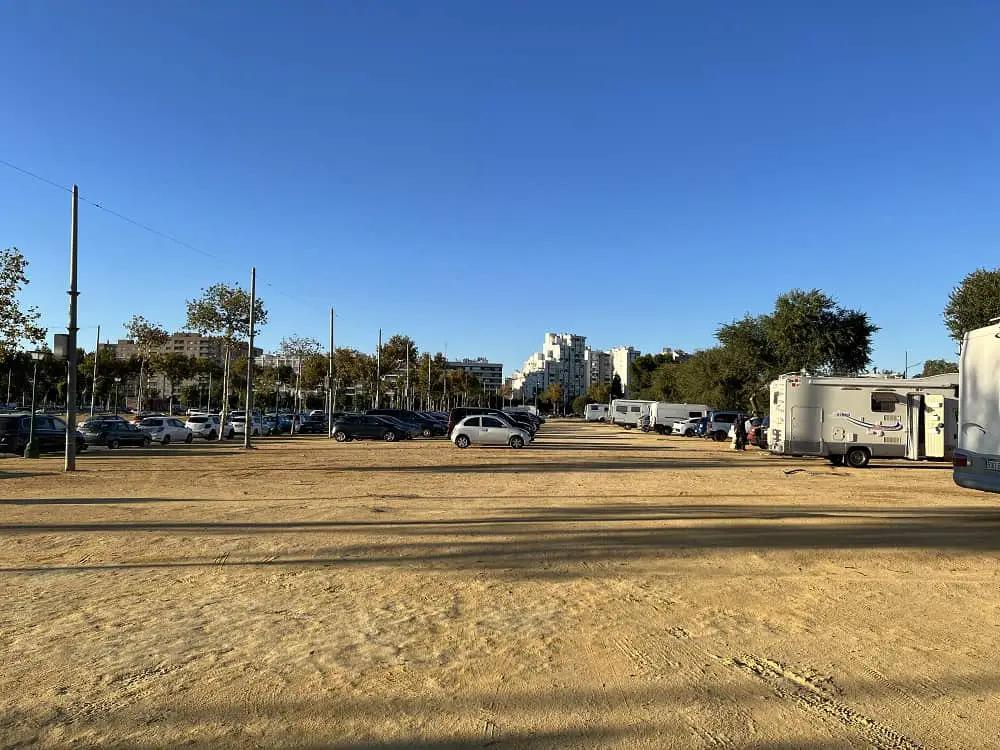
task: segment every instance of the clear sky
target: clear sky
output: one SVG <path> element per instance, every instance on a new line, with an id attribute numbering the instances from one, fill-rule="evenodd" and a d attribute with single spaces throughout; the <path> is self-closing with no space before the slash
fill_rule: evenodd
<path id="1" fill-rule="evenodd" d="M 247 282 L 252 263 L 271 317 L 259 340 L 269 350 L 290 333 L 326 339 L 329 306 L 337 307 L 337 343 L 373 351 L 378 330 L 409 333 L 422 348 L 503 361 L 507 372 L 519 367 L 548 331 L 583 333 L 597 347 L 631 344 L 645 350 L 710 347 L 718 323 L 769 310 L 778 292 L 819 286 L 846 305 L 865 309 L 879 326 L 874 364 L 901 369 L 906 350 L 911 361 L 955 355 L 940 318 L 949 290 L 970 270 L 998 265 L 1000 5 L 986 1 L 706 2 L 471 1 L 177 2 L 1 0 L 0 157 L 63 184 L 79 183 L 82 195 L 211 254 L 205 257 L 84 204 L 80 218 L 80 341 L 89 349 L 98 323 L 112 340 L 133 312 L 179 329 L 186 300 L 214 281 Z M 32 261 L 28 300 L 41 306 L 51 333 L 66 327 L 69 195 L 0 165 L 0 246 L 18 245 Z"/>

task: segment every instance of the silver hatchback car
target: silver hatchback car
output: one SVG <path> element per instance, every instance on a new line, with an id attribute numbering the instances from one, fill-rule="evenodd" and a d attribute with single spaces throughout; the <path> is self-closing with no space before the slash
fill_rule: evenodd
<path id="1" fill-rule="evenodd" d="M 458 448 L 466 448 L 473 445 L 501 446 L 505 445 L 515 449 L 521 448 L 529 442 L 531 438 L 526 430 L 506 424 L 497 417 L 488 414 L 469 416 L 462 420 L 453 430 L 451 439 Z"/>

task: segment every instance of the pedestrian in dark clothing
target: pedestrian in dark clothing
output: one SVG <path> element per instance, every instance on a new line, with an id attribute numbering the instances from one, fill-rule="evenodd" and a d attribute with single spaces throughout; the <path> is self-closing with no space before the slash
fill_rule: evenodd
<path id="1" fill-rule="evenodd" d="M 736 450 L 745 450 L 747 441 L 747 434 L 745 425 L 745 421 L 741 418 L 737 417 L 734 424 L 735 432 L 735 438 L 736 442 L 735 446 Z"/>

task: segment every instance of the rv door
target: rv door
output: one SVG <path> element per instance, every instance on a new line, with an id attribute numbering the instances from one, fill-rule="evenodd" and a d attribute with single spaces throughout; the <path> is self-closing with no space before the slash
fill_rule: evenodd
<path id="1" fill-rule="evenodd" d="M 925 394 L 924 399 L 925 408 L 924 413 L 924 432 L 925 454 L 927 458 L 944 458 L 946 454 L 946 426 L 945 399 L 944 395 Z"/>
<path id="2" fill-rule="evenodd" d="M 921 426 L 921 418 L 923 414 L 923 394 L 907 394 L 907 416 L 906 459 L 917 460 L 923 457 L 921 449 L 924 437 Z"/>

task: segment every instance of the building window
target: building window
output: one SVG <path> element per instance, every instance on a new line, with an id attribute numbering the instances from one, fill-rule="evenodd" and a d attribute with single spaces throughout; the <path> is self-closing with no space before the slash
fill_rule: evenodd
<path id="1" fill-rule="evenodd" d="M 891 413 L 895 411 L 897 401 L 895 395 L 889 394 L 883 394 L 873 393 L 871 396 L 871 411 L 877 413 Z"/>

